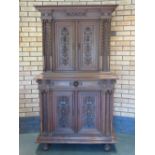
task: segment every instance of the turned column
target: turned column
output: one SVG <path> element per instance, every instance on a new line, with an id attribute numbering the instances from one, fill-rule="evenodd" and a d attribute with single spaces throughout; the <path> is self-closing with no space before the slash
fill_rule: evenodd
<path id="1" fill-rule="evenodd" d="M 42 24 L 43 34 L 42 32 L 43 38 L 42 36 L 43 40 L 43 55 L 44 61 L 43 70 L 45 71 L 49 71 L 51 70 L 52 72 L 53 65 L 52 67 L 52 62 L 53 44 L 52 36 L 53 34 L 52 35 L 53 31 L 53 20 L 51 14 L 52 13 L 45 12 L 47 13 L 42 13 Z"/>
<path id="2" fill-rule="evenodd" d="M 101 17 L 100 21 L 101 33 L 102 34 L 101 37 L 102 42 L 101 43 L 101 56 L 102 68 L 101 66 L 102 71 L 110 71 L 110 39 L 111 23 L 111 17 L 107 16 L 109 17 L 102 16 L 104 17 Z"/>

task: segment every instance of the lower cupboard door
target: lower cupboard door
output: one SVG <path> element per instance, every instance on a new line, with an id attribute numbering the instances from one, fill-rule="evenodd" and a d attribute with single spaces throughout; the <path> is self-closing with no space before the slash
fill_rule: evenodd
<path id="1" fill-rule="evenodd" d="M 74 113 L 74 105 L 73 92 L 69 91 L 54 91 L 53 94 L 52 111 L 53 115 L 52 126 L 53 129 L 52 130 L 53 132 L 52 133 L 56 135 L 58 134 L 59 135 L 73 134 L 74 132 Z"/>
<path id="2" fill-rule="evenodd" d="M 98 91 L 80 91 L 78 94 L 78 133 L 90 136 L 95 135 L 101 135 L 100 122 L 100 108 L 101 110 L 100 103 L 100 92 Z"/>

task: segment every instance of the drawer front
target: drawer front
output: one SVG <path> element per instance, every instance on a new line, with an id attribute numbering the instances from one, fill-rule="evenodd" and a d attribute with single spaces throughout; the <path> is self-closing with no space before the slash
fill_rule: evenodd
<path id="1" fill-rule="evenodd" d="M 52 85 L 51 83 L 50 88 L 57 89 L 64 89 L 62 88 L 67 89 L 88 89 L 86 90 L 91 89 L 99 89 L 100 87 L 99 82 L 97 81 L 91 81 L 75 80 L 70 80 L 66 81 L 52 81 Z"/>

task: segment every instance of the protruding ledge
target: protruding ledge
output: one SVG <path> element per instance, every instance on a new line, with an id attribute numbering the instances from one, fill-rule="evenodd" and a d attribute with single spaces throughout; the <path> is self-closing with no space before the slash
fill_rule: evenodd
<path id="1" fill-rule="evenodd" d="M 34 7 L 42 13 L 42 19 L 61 19 L 66 18 L 70 19 L 87 18 L 87 19 L 92 18 L 102 18 L 107 17 L 105 18 L 110 18 L 112 13 L 115 9 L 118 6 L 116 5 L 62 5 L 58 6 L 52 5 L 47 5 L 43 6 L 36 6 Z"/>

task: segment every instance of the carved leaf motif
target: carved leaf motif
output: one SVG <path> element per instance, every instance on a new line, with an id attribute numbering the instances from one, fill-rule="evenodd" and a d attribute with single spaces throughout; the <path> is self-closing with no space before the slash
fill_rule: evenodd
<path id="1" fill-rule="evenodd" d="M 93 33 L 92 35 L 92 29 L 90 27 L 86 27 L 84 33 L 84 64 L 88 65 L 92 64 L 92 52 L 91 54 L 92 50 L 92 37 Z"/>
<path id="2" fill-rule="evenodd" d="M 67 65 L 69 64 L 69 32 L 67 28 L 65 26 L 61 31 L 61 36 L 60 40 L 61 44 L 60 42 L 61 50 L 60 54 L 61 54 L 60 58 L 60 62 L 61 64 L 66 66 Z"/>
<path id="3" fill-rule="evenodd" d="M 69 115 L 70 111 L 69 106 L 69 97 L 65 96 L 62 96 L 58 97 L 58 104 L 57 108 L 58 114 L 58 127 L 62 128 L 70 126 L 69 125 Z"/>
<path id="4" fill-rule="evenodd" d="M 83 101 L 83 118 L 84 122 L 83 126 L 86 128 L 94 128 L 95 126 L 95 118 L 96 120 L 95 110 L 96 106 L 95 108 L 95 98 L 92 96 L 86 96 Z"/>

